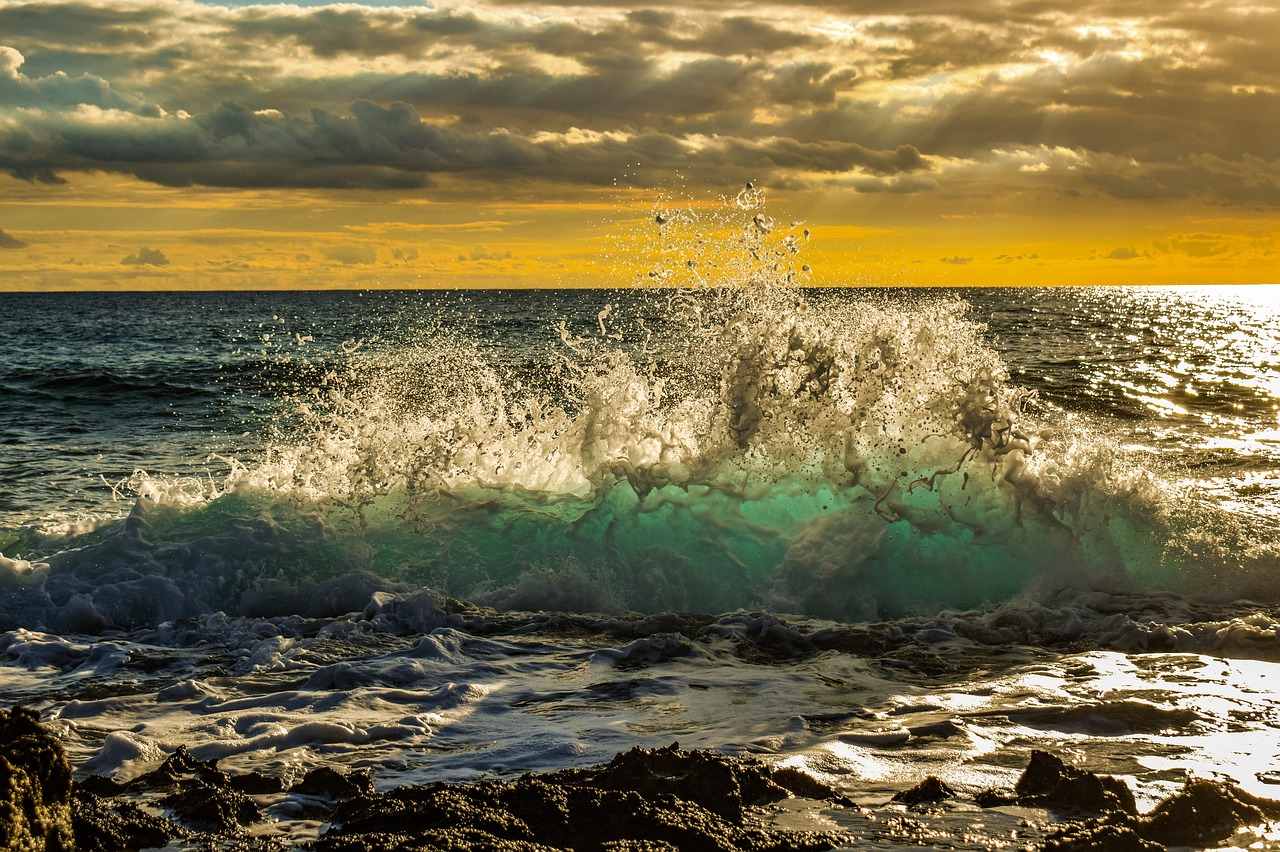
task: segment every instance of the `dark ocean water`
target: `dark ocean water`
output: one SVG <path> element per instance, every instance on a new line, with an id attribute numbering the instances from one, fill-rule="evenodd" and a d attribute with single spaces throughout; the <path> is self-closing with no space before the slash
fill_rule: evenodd
<path id="1" fill-rule="evenodd" d="M 1194 774 L 1224 775 L 1266 796 L 1280 746 L 1280 709 L 1271 698 L 1280 658 L 1280 287 L 802 291 L 774 288 L 593 291 L 0 294 L 0 679 L 6 699 L 36 705 L 61 732 L 81 770 L 135 776 L 183 741 L 200 755 L 288 775 L 321 761 L 374 769 L 379 782 L 472 777 L 595 762 L 637 742 L 757 752 L 810 771 L 873 802 L 933 773 L 966 790 L 1009 781 L 1030 746 L 1067 750 L 1092 768 L 1128 777 L 1148 803 Z M 1012 816 L 969 845 L 994 848 L 1017 823 Z M 305 831 L 280 804 L 275 832 Z"/>

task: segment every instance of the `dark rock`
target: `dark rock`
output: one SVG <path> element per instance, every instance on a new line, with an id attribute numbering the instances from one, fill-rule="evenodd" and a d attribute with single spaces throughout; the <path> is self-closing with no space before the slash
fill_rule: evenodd
<path id="1" fill-rule="evenodd" d="M 1189 782 L 1183 790 L 1159 803 L 1145 819 L 1139 830 L 1143 837 L 1166 845 L 1189 846 L 1214 845 L 1236 833 L 1240 827 L 1259 824 L 1280 817 L 1280 802 L 1252 796 L 1235 787 L 1202 780 Z"/>
<path id="2" fill-rule="evenodd" d="M 76 852 L 120 852 L 166 846 L 172 838 L 182 833 L 168 820 L 149 814 L 131 802 L 109 801 L 80 787 L 75 792 L 72 803 L 72 811 Z"/>
<path id="3" fill-rule="evenodd" d="M 1233 786 L 1202 780 L 1190 782 L 1181 792 L 1162 801 L 1144 818 L 1127 811 L 1113 811 L 1102 818 L 1071 824 L 1052 834 L 1043 845 L 1045 852 L 1157 852 L 1168 846 L 1204 848 L 1214 846 L 1231 837 L 1241 828 L 1280 818 L 1280 802 L 1253 796 Z M 1019 804 L 1037 797 L 1018 797 Z"/>
<path id="4" fill-rule="evenodd" d="M 634 791 L 644 796 L 667 794 L 695 803 L 726 819 L 742 819 L 744 805 L 772 802 L 788 797 L 789 791 L 773 781 L 766 766 L 746 761 L 730 761 L 709 752 L 685 751 L 674 744 L 665 748 L 650 750 L 637 747 L 616 756 L 609 764 L 593 773 L 590 784 L 601 789 Z"/>
<path id="5" fill-rule="evenodd" d="M 827 801 L 840 806 L 854 808 L 858 805 L 832 788 L 800 770 L 785 767 L 770 769 L 770 777 L 773 782 L 797 797 Z"/>
<path id="6" fill-rule="evenodd" d="M 910 806 L 935 803 L 955 796 L 955 791 L 943 781 L 934 776 L 929 776 L 910 789 L 898 793 L 893 796 L 892 801 Z"/>
<path id="7" fill-rule="evenodd" d="M 496 842 L 489 836 L 476 832 L 449 829 L 417 837 L 391 832 L 327 840 L 313 847 L 328 852 L 432 852 L 564 852 L 549 846 L 517 841 Z"/>
<path id="8" fill-rule="evenodd" d="M 1117 811 L 1136 815 L 1137 809 L 1133 794 L 1122 780 L 1109 776 L 1101 776 L 1069 766 L 1052 754 L 1036 750 L 1015 786 L 1015 796 L 1007 797 L 990 790 L 981 792 L 976 800 L 981 807 L 989 807 L 1010 804 L 1032 807 L 1040 807 L 1064 813 L 1101 814 Z"/>
<path id="9" fill-rule="evenodd" d="M 1076 770 L 1077 774 L 1067 775 L 1050 792 L 1040 796 L 1022 797 L 1020 803 L 1033 806 L 1041 806 L 1063 812 L 1074 812 L 1096 814 L 1118 811 L 1134 814 L 1138 811 L 1133 795 L 1124 782 L 1114 778 Z"/>
<path id="10" fill-rule="evenodd" d="M 1009 795 L 993 788 L 989 788 L 981 791 L 975 796 L 975 803 L 982 808 L 989 808 L 1015 804 L 1018 797 Z"/>
<path id="11" fill-rule="evenodd" d="M 217 760 L 201 761 L 192 756 L 185 745 L 180 745 L 159 767 L 134 780 L 129 786 L 161 790 L 171 788 L 184 779 L 196 778 L 210 786 L 225 787 L 229 782 L 229 776 L 217 768 Z"/>
<path id="12" fill-rule="evenodd" d="M 1136 818 L 1128 814 L 1119 814 L 1107 818 L 1072 824 L 1049 836 L 1042 847 L 1043 852 L 1164 852 L 1165 846 L 1144 839 L 1138 834 Z"/>
<path id="13" fill-rule="evenodd" d="M 375 791 L 368 771 L 359 771 L 343 774 L 329 767 L 320 767 L 307 773 L 302 780 L 290 788 L 290 792 L 319 796 L 331 799 L 342 799 L 370 795 Z"/>
<path id="14" fill-rule="evenodd" d="M 21 706 L 8 711 L 0 711 L 0 849 L 70 850 L 74 848 L 70 803 L 72 784 L 72 771 L 61 745 L 43 729 L 35 712 Z"/>
<path id="15" fill-rule="evenodd" d="M 706 752 L 686 752 L 674 747 L 654 750 L 634 749 L 597 768 L 524 776 L 513 782 L 489 782 L 403 787 L 386 793 L 349 799 L 334 808 L 331 827 L 315 845 L 320 852 L 363 852 L 374 848 L 407 850 L 446 849 L 527 850 L 588 848 L 621 852 L 720 852 L 724 850 L 827 850 L 849 838 L 832 834 L 742 829 L 746 805 L 788 797 L 788 790 L 771 779 L 771 769 L 754 761 L 736 760 Z M 833 791 L 815 781 L 808 789 L 825 794 Z M 793 786 L 805 786 L 792 777 Z"/>
<path id="16" fill-rule="evenodd" d="M 282 792 L 284 788 L 283 782 L 277 777 L 264 775 L 260 773 L 251 771 L 242 775 L 230 775 L 228 787 L 233 790 L 250 795 L 268 795 Z"/>
<path id="17" fill-rule="evenodd" d="M 1068 766 L 1059 758 L 1047 752 L 1039 750 L 1033 750 L 1027 766 L 1015 785 L 1015 793 L 1020 797 L 1048 795 L 1073 768 Z"/>
<path id="18" fill-rule="evenodd" d="M 119 795 L 128 789 L 128 785 L 119 783 L 108 777 L 100 775 L 93 774 L 74 784 L 76 791 L 81 791 L 104 797 L 113 797 Z"/>
<path id="19" fill-rule="evenodd" d="M 198 780 L 190 780 L 182 784 L 179 790 L 165 797 L 160 803 L 172 809 L 174 815 L 184 823 L 195 828 L 226 834 L 235 834 L 243 826 L 261 821 L 263 817 L 256 804 L 248 797 L 227 787 L 217 787 Z"/>

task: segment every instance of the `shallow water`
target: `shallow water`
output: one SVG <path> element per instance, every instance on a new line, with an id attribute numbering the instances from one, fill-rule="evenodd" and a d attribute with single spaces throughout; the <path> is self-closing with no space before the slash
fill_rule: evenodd
<path id="1" fill-rule="evenodd" d="M 182 743 L 200 757 L 292 778 L 319 764 L 371 769 L 378 785 L 498 776 L 600 762 L 637 743 L 756 753 L 818 775 L 874 810 L 854 815 L 787 807 L 770 817 L 785 825 L 837 823 L 885 849 L 907 836 L 957 848 L 988 848 L 1035 835 L 1046 816 L 957 805 L 908 818 L 882 803 L 930 773 L 967 792 L 1010 786 L 1036 747 L 1129 780 L 1145 809 L 1192 777 L 1226 778 L 1259 795 L 1280 795 L 1276 570 L 1280 545 L 1280 288 L 1118 288 L 1102 290 L 812 291 L 783 286 L 796 268 L 786 234 L 748 229 L 742 241 L 768 261 L 748 285 L 583 292 L 0 295 L 0 679 L 6 701 L 35 705 L 60 734 L 80 772 L 135 777 Z M 300 837 L 319 829 L 283 803 L 264 832 Z"/>

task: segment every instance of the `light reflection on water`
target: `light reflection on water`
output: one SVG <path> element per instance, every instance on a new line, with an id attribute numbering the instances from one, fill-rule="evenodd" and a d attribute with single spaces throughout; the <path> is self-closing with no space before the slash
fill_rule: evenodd
<path id="1" fill-rule="evenodd" d="M 1280 420 L 1280 285 L 1249 287 L 1074 288 L 1016 293 L 1002 298 L 1003 291 L 983 291 L 972 294 L 975 317 L 987 320 L 1017 379 L 1046 384 L 1045 394 L 1065 407 L 1092 407 L 1120 417 L 1153 419 L 1159 422 L 1191 417 L 1210 431 L 1219 430 L 1244 434 L 1273 429 Z"/>
<path id="2" fill-rule="evenodd" d="M 990 336 L 1007 363 L 1014 381 L 1037 390 L 1050 419 L 1077 413 L 1095 430 L 1113 432 L 1130 450 L 1178 476 L 1190 477 L 1206 497 L 1227 510 L 1280 526 L 1280 285 L 1124 287 L 970 291 L 962 294 L 973 305 L 973 316 L 988 323 Z"/>

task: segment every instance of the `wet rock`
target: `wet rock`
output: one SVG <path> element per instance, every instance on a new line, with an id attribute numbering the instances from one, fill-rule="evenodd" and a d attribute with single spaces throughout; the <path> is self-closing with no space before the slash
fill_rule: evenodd
<path id="1" fill-rule="evenodd" d="M 1145 818 L 1139 830 L 1143 837 L 1169 846 L 1198 846 L 1213 845 L 1233 835 L 1241 827 L 1260 824 L 1270 819 L 1280 818 L 1280 802 L 1252 796 L 1236 787 L 1203 780 L 1189 782 L 1183 790 L 1159 803 Z"/>
<path id="2" fill-rule="evenodd" d="M 936 803 L 955 796 L 955 791 L 943 781 L 934 776 L 929 776 L 910 789 L 895 794 L 891 801 L 904 804 L 910 807 L 919 805 Z"/>
<path id="3" fill-rule="evenodd" d="M 103 797 L 113 797 L 121 794 L 128 789 L 128 785 L 119 783 L 108 777 L 100 775 L 93 774 L 74 784 L 76 790 Z"/>
<path id="4" fill-rule="evenodd" d="M 181 833 L 171 821 L 147 813 L 131 802 L 108 801 L 97 794 L 78 787 L 73 796 L 73 822 L 76 852 L 118 852 L 165 846 Z"/>
<path id="5" fill-rule="evenodd" d="M 1061 812 L 1104 813 L 1120 810 L 1129 813 L 1136 813 L 1136 803 L 1132 793 L 1124 782 L 1109 776 L 1100 776 L 1093 773 L 1076 771 L 1080 773 L 1066 776 L 1049 792 L 1040 796 L 1024 797 L 1021 801 L 1024 805 L 1041 806 Z"/>
<path id="6" fill-rule="evenodd" d="M 256 804 L 247 796 L 226 787 L 217 787 L 199 780 L 188 780 L 177 791 L 163 798 L 161 804 L 172 809 L 175 816 L 187 825 L 204 830 L 224 834 L 235 834 L 243 827 L 261 821 L 263 817 Z"/>
<path id="7" fill-rule="evenodd" d="M 857 808 L 856 803 L 839 793 L 835 789 L 807 774 L 796 769 L 784 767 L 771 769 L 771 781 L 798 797 L 826 801 L 844 807 Z"/>
<path id="8" fill-rule="evenodd" d="M 607 789 L 636 791 L 644 795 L 669 794 L 698 804 L 710 811 L 728 819 L 741 819 L 746 806 L 771 803 L 792 795 L 831 802 L 846 807 L 856 807 L 856 804 L 813 777 L 794 769 L 776 769 L 750 758 L 730 759 L 712 752 L 680 750 L 678 742 L 659 749 L 635 748 L 617 755 L 609 764 L 598 768 L 557 773 L 563 780 Z"/>
<path id="9" fill-rule="evenodd" d="M 1043 852 L 1163 852 L 1165 847 L 1141 837 L 1137 829 L 1137 820 L 1127 813 L 1106 818 L 1072 824 L 1051 835 L 1042 846 Z"/>
<path id="10" fill-rule="evenodd" d="M 284 788 L 283 782 L 277 777 L 265 775 L 252 771 L 241 775 L 231 775 L 229 781 L 229 787 L 235 791 L 251 795 L 268 795 L 282 792 Z"/>
<path id="11" fill-rule="evenodd" d="M 74 848 L 70 801 L 72 785 L 72 771 L 61 745 L 43 729 L 35 712 L 21 706 L 8 711 L 0 711 L 0 849 L 28 850 L 69 850 Z"/>
<path id="12" fill-rule="evenodd" d="M 229 782 L 229 776 L 217 768 L 216 760 L 204 761 L 197 760 L 184 745 L 180 745 L 160 766 L 134 780 L 129 786 L 160 790 L 172 788 L 183 780 L 194 778 L 214 787 L 226 787 Z"/>
<path id="13" fill-rule="evenodd" d="M 1017 797 L 1008 794 L 993 788 L 989 788 L 981 791 L 975 795 L 974 800 L 977 805 L 982 808 L 991 808 L 1015 804 Z"/>
<path id="14" fill-rule="evenodd" d="M 633 791 L 645 796 L 668 794 L 697 804 L 726 819 L 741 819 L 745 805 L 773 802 L 787 797 L 790 792 L 773 780 L 769 771 L 763 765 L 744 761 L 730 761 L 709 752 L 685 751 L 674 744 L 665 748 L 652 750 L 636 747 L 618 755 L 602 769 L 592 771 L 588 783 L 592 786 L 608 790 Z"/>
<path id="15" fill-rule="evenodd" d="M 1049 794 L 1066 775 L 1074 770 L 1054 755 L 1040 750 L 1033 750 L 1030 761 L 1015 785 L 1015 793 L 1020 797 L 1035 796 Z"/>
<path id="16" fill-rule="evenodd" d="M 332 799 L 344 799 L 373 794 L 374 788 L 368 771 L 359 771 L 343 774 L 329 767 L 320 767 L 307 773 L 302 780 L 290 788 L 290 792 L 312 795 Z"/>
<path id="17" fill-rule="evenodd" d="M 791 793 L 773 779 L 771 769 L 753 761 L 739 761 L 706 752 L 686 752 L 674 746 L 662 750 L 634 749 L 597 768 L 525 776 L 513 782 L 488 782 L 404 787 L 382 794 L 353 798 L 335 807 L 331 826 L 314 848 L 327 852 L 396 848 L 404 850 L 450 849 L 539 850 L 550 848 L 605 849 L 621 852 L 719 852 L 723 850 L 826 850 L 849 839 L 837 834 L 755 830 L 741 827 L 748 805 L 785 798 Z M 814 792 L 835 792 L 813 780 Z M 806 786 L 789 777 L 792 786 Z"/>
<path id="18" fill-rule="evenodd" d="M 1008 796 L 993 790 L 982 791 L 975 800 L 982 808 L 1011 804 L 1028 807 L 1041 807 L 1062 813 L 1101 814 L 1112 812 L 1138 813 L 1133 793 L 1122 780 L 1109 776 L 1100 776 L 1065 764 L 1062 760 L 1047 752 L 1036 750 L 1015 786 L 1014 796 Z"/>
<path id="19" fill-rule="evenodd" d="M 1162 801 L 1144 818 L 1130 812 L 1116 811 L 1102 818 L 1069 824 L 1048 837 L 1042 848 L 1047 852 L 1158 852 L 1168 847 L 1212 847 L 1231 837 L 1244 827 L 1280 818 L 1280 802 L 1253 796 L 1236 787 L 1203 780 L 1191 781 L 1181 792 Z"/>

